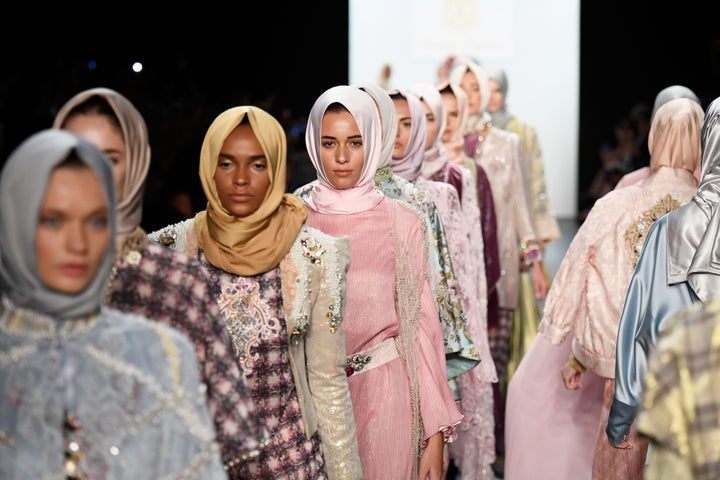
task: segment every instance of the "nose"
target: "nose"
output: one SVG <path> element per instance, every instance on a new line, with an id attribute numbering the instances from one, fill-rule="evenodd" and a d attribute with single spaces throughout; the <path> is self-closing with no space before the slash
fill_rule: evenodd
<path id="1" fill-rule="evenodd" d="M 79 222 L 73 222 L 73 224 L 68 226 L 67 243 L 67 248 L 71 251 L 81 253 L 86 251 L 88 247 L 88 237 L 84 226 Z"/>
<path id="2" fill-rule="evenodd" d="M 235 170 L 233 177 L 234 184 L 239 185 L 244 185 L 248 183 L 248 177 L 249 172 L 248 168 L 242 166 L 238 166 Z"/>
<path id="3" fill-rule="evenodd" d="M 337 150 L 336 158 L 336 162 L 340 164 L 348 163 L 349 159 L 349 147 L 346 145 L 341 145 Z"/>

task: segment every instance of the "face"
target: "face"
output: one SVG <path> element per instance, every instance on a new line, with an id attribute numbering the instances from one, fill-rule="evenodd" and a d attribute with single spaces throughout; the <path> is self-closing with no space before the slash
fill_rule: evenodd
<path id="1" fill-rule="evenodd" d="M 76 134 L 93 144 L 101 150 L 112 160 L 118 204 L 122 200 L 123 188 L 128 165 L 127 154 L 122 130 L 105 115 L 94 113 L 87 114 L 76 114 L 68 117 L 63 126 L 64 129 Z"/>
<path id="2" fill-rule="evenodd" d="M 460 119 L 457 98 L 451 93 L 443 92 L 441 96 L 446 114 L 446 126 L 442 134 L 441 139 L 443 143 L 449 142 L 452 138 L 452 136 L 459 126 Z"/>
<path id="3" fill-rule="evenodd" d="M 489 80 L 490 90 L 490 96 L 487 107 L 487 112 L 494 113 L 501 109 L 504 103 L 504 95 L 502 92 L 500 85 L 497 81 L 491 79 Z"/>
<path id="4" fill-rule="evenodd" d="M 80 293 L 91 283 L 97 272 L 110 241 L 109 214 L 105 197 L 99 180 L 89 168 L 59 168 L 52 173 L 44 200 L 41 206 L 35 241 L 39 274 L 41 279 L 46 286 L 61 293 L 74 294 Z"/>
<path id="5" fill-rule="evenodd" d="M 407 150 L 411 134 L 412 123 L 409 105 L 406 99 L 402 98 L 394 98 L 393 101 L 395 108 L 398 123 L 398 127 L 392 157 L 394 159 L 401 159 L 405 154 Z"/>
<path id="6" fill-rule="evenodd" d="M 353 116 L 347 111 L 341 112 L 326 112 L 323 118 L 321 128 L 321 158 L 325 175 L 331 184 L 338 189 L 345 189 L 350 188 L 357 184 L 361 176 L 364 163 L 364 145 L 360 130 Z"/>
<path id="7" fill-rule="evenodd" d="M 481 104 L 481 95 L 480 86 L 475 74 L 468 70 L 463 76 L 460 83 L 461 88 L 465 91 L 468 97 L 468 114 L 475 114 L 479 112 Z"/>
<path id="8" fill-rule="evenodd" d="M 233 130 L 226 138 L 218 156 L 214 177 L 217 192 L 222 206 L 233 215 L 240 218 L 246 217 L 257 211 L 264 201 L 271 183 L 268 168 L 268 161 L 263 150 L 250 125 L 242 124 Z"/>
<path id="9" fill-rule="evenodd" d="M 434 143 L 437 135 L 439 126 L 436 118 L 432 110 L 426 101 L 421 101 L 422 105 L 424 109 L 425 113 L 427 128 L 427 139 L 425 149 L 429 149 Z"/>

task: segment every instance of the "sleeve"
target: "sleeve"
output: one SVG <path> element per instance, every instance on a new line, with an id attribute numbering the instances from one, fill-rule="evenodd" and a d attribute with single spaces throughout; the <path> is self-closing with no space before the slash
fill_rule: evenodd
<path id="1" fill-rule="evenodd" d="M 330 319 L 329 312 L 335 311 L 335 318 L 343 319 L 347 292 L 346 276 L 350 263 L 350 247 L 348 237 L 343 237 L 333 241 L 324 240 L 326 249 L 323 255 L 321 279 L 316 300 L 313 306 L 305 342 L 308 382 L 318 420 L 318 427 L 322 444 L 329 479 L 362 479 L 362 473 L 352 404 L 345 369 L 346 354 L 344 330 L 341 323 L 336 324 Z"/>
<path id="2" fill-rule="evenodd" d="M 675 314 L 691 305 L 696 299 L 685 282 L 674 285 L 667 285 L 667 216 L 663 216 L 655 222 L 648 232 L 647 236 L 627 290 L 619 324 L 616 347 L 615 388 L 614 398 L 610 410 L 606 432 L 611 442 L 616 445 L 622 442 L 628 433 L 637 413 L 637 409 L 642 395 L 647 371 L 648 357 L 655 348 L 658 336 Z"/>
<path id="3" fill-rule="evenodd" d="M 460 423 L 463 417 L 458 409 L 452 392 L 446 380 L 446 362 L 444 352 L 442 333 L 438 322 L 435 302 L 427 276 L 423 275 L 425 258 L 421 255 L 415 255 L 409 260 L 414 262 L 415 270 L 420 276 L 421 287 L 420 296 L 419 328 L 416 340 L 415 357 L 418 370 L 418 393 L 424 436 L 423 441 L 443 430 L 447 436 L 452 434 L 456 425 Z M 423 234 L 420 229 L 413 228 L 405 243 L 408 252 L 426 251 L 422 248 Z"/>

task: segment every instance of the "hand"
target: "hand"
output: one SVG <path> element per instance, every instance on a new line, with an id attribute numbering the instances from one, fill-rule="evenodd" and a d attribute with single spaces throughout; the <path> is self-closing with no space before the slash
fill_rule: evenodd
<path id="1" fill-rule="evenodd" d="M 535 297 L 537 299 L 542 299 L 546 297 L 549 288 L 547 278 L 543 267 L 543 263 L 540 261 L 532 264 L 533 271 L 532 272 L 532 277 L 534 289 Z"/>
<path id="2" fill-rule="evenodd" d="M 569 362 L 566 362 L 561 371 L 562 378 L 566 389 L 573 390 L 578 390 L 582 388 L 581 377 L 582 373 L 578 371 L 571 366 Z"/>
<path id="3" fill-rule="evenodd" d="M 607 436 L 607 434 L 605 431 L 605 437 L 609 445 L 613 447 L 613 448 L 622 449 L 632 449 L 633 447 L 632 443 L 628 440 L 628 436 L 626 435 L 621 443 L 617 445 L 614 445 Z"/>
<path id="4" fill-rule="evenodd" d="M 420 459 L 419 472 L 418 478 L 422 480 L 428 479 L 431 480 L 443 480 L 443 459 L 444 437 L 443 432 L 439 432 L 428 439 L 426 447 Z"/>

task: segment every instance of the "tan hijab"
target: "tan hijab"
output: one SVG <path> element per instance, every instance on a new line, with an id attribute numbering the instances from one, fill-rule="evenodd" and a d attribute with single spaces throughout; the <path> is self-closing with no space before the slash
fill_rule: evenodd
<path id="1" fill-rule="evenodd" d="M 80 106 L 92 97 L 99 97 L 109 104 L 116 116 L 121 128 L 127 154 L 127 169 L 124 181 L 118 196 L 123 198 L 118 204 L 118 226 L 116 238 L 116 245 L 119 250 L 124 245 L 126 238 L 140 226 L 142 215 L 144 189 L 150 165 L 151 152 L 146 124 L 141 114 L 127 98 L 112 89 L 99 87 L 85 90 L 70 98 L 58 111 L 53 122 L 53 127 L 61 129 L 68 116 L 75 108 Z"/>
<path id="2" fill-rule="evenodd" d="M 213 121 L 206 134 L 201 148 L 199 173 L 204 192 L 208 200 L 207 209 L 195 215 L 195 226 L 199 245 L 209 262 L 222 270 L 242 276 L 254 276 L 268 271 L 276 266 L 290 249 L 307 217 L 307 212 L 301 200 L 293 195 L 285 193 L 287 144 L 284 129 L 275 118 L 258 107 L 250 106 L 239 106 L 224 111 Z M 219 154 L 225 139 L 242 121 L 246 116 L 267 158 L 270 183 L 264 202 L 257 211 L 244 218 L 237 218 L 222 206 L 217 193 L 214 176 Z"/>

